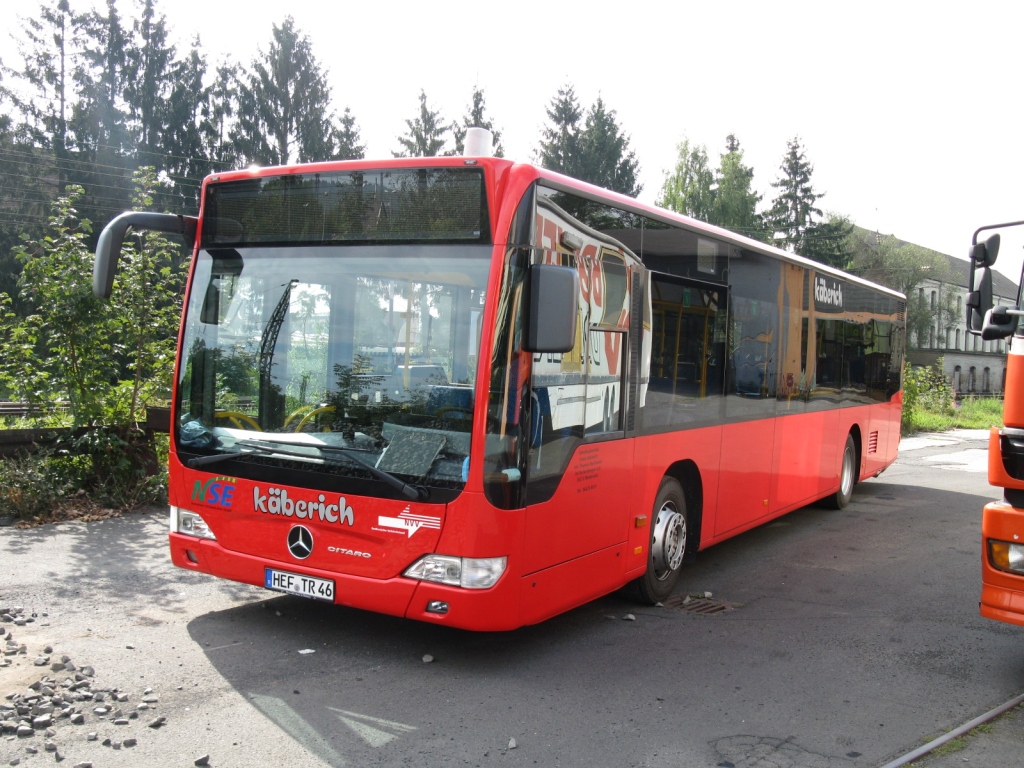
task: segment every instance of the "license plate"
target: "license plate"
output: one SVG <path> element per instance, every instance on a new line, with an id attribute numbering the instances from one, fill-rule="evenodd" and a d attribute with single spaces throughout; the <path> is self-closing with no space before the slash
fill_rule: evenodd
<path id="1" fill-rule="evenodd" d="M 265 573 L 265 588 L 332 602 L 334 601 L 334 581 L 328 580 L 266 568 Z"/>

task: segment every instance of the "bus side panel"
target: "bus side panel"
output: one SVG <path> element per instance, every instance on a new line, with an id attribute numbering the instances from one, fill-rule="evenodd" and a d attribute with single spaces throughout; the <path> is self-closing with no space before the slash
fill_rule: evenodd
<path id="1" fill-rule="evenodd" d="M 875 476 L 890 465 L 895 459 L 900 437 L 900 408 L 892 403 L 880 403 L 877 405 L 865 406 L 866 410 L 863 418 L 866 425 L 866 431 L 863 436 L 861 480 Z"/>
<path id="2" fill-rule="evenodd" d="M 565 611 L 578 606 L 616 590 L 624 584 L 622 565 L 625 546 L 621 544 L 521 577 L 521 624 L 526 625 L 540 622 Z"/>
<path id="3" fill-rule="evenodd" d="M 641 574 L 646 566 L 654 502 L 662 480 L 673 464 L 680 461 L 692 461 L 699 471 L 702 487 L 701 532 L 701 546 L 714 537 L 718 509 L 717 494 L 719 483 L 722 435 L 722 427 L 718 425 L 677 432 L 657 434 L 639 438 L 636 442 L 636 471 L 630 518 L 629 549 L 630 575 L 639 575 L 632 571 L 639 569 Z M 635 519 L 637 515 L 647 515 L 646 525 L 637 528 Z M 642 547 L 642 553 L 635 554 L 636 547 Z"/>
<path id="4" fill-rule="evenodd" d="M 585 443 L 577 448 L 551 500 L 527 506 L 525 521 L 524 554 L 524 574 L 532 573 L 624 542 L 626 535 L 626 521 L 631 509 L 633 465 L 633 440 L 616 439 L 605 442 Z M 621 561 L 618 568 L 619 575 L 626 569 Z"/>
<path id="5" fill-rule="evenodd" d="M 885 405 L 885 411 L 889 424 L 887 447 L 885 458 L 885 467 L 890 466 L 897 458 L 901 436 L 902 416 L 902 393 L 897 393 L 893 400 Z"/>
<path id="6" fill-rule="evenodd" d="M 1024 577 L 997 570 L 990 565 L 988 555 L 988 539 L 1004 541 L 1024 540 L 1024 510 L 1017 509 L 1004 502 L 998 501 L 986 505 L 983 510 L 981 559 L 982 563 L 982 587 L 979 613 L 984 617 L 1008 623 L 1024 626 Z"/>
<path id="7" fill-rule="evenodd" d="M 776 423 L 775 417 L 723 426 L 719 482 L 717 491 L 718 499 L 718 513 L 713 532 L 716 537 L 766 516 L 770 513 L 769 501 L 772 482 L 772 469 Z"/>
<path id="8" fill-rule="evenodd" d="M 771 494 L 770 509 L 774 512 L 798 502 L 812 500 L 817 496 L 821 481 L 819 474 L 821 467 L 821 456 L 825 447 L 827 412 L 819 411 L 810 413 L 779 417 L 775 435 L 774 475 Z"/>

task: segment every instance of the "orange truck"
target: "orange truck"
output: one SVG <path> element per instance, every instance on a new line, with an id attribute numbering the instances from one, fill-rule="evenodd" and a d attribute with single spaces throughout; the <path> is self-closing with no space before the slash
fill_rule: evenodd
<path id="1" fill-rule="evenodd" d="M 1003 427 L 991 429 L 989 455 L 989 483 L 1003 489 L 1003 499 L 989 503 L 984 507 L 982 521 L 982 585 L 980 609 L 981 616 L 1008 623 L 1024 626 L 1024 327 L 1019 328 L 1019 317 L 1024 316 L 1019 286 L 1016 306 L 993 306 L 991 269 L 998 255 L 1000 235 L 996 232 L 980 243 L 978 238 L 982 232 L 1024 224 L 1019 221 L 981 227 L 974 234 L 970 253 L 972 289 L 967 302 L 967 322 L 969 331 L 987 340 L 1010 338 L 1004 393 Z"/>

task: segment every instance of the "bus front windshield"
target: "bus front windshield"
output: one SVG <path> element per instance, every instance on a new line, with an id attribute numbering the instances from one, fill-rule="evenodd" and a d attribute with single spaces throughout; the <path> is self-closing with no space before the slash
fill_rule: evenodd
<path id="1" fill-rule="evenodd" d="M 231 472 L 258 477 L 261 466 L 287 467 L 344 478 L 367 478 L 367 466 L 426 488 L 462 488 L 467 472 L 484 294 L 491 253 L 490 246 L 421 244 L 277 247 L 207 248 L 197 254 L 186 317 L 177 394 L 176 446 L 194 466 L 232 459 Z"/>

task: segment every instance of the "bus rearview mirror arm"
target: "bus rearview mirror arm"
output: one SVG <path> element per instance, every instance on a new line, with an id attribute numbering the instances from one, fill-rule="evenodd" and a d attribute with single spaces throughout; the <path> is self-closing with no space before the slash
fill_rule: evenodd
<path id="1" fill-rule="evenodd" d="M 95 255 L 93 277 L 93 294 L 99 298 L 108 299 L 111 293 L 118 262 L 124 241 L 129 229 L 155 231 L 182 235 L 186 245 L 190 245 L 194 242 L 198 219 L 195 217 L 171 214 L 140 212 L 126 212 L 111 220 L 102 231 L 97 243 Z"/>

